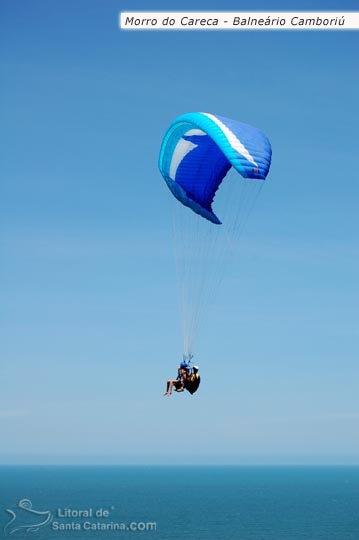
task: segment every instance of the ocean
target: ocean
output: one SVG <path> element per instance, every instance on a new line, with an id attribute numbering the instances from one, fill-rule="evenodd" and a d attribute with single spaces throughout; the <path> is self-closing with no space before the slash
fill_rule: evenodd
<path id="1" fill-rule="evenodd" d="M 253 466 L 97 466 L 0 466 L 0 538 L 11 538 L 21 540 L 111 540 L 116 539 L 127 540 L 264 540 L 359 540 L 359 467 Z"/>

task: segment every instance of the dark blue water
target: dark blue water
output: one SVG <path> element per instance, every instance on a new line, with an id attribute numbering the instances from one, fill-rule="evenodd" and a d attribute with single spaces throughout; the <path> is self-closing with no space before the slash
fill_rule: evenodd
<path id="1" fill-rule="evenodd" d="M 127 467 L 69 466 L 53 467 L 0 467 L 0 538 L 47 540 L 137 539 L 160 540 L 182 539 L 205 540 L 359 540 L 359 467 Z M 93 515 L 65 516 L 68 511 L 74 513 L 87 512 Z M 47 525 L 40 524 L 48 519 Z"/>

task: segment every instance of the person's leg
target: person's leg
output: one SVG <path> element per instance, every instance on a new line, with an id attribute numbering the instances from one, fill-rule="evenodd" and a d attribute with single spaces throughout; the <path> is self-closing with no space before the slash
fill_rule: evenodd
<path id="1" fill-rule="evenodd" d="M 184 382 L 183 380 L 179 380 L 177 379 L 174 383 L 175 391 L 178 392 L 182 392 L 184 389 Z"/>
<path id="2" fill-rule="evenodd" d="M 176 382 L 176 380 L 170 380 L 169 383 L 170 383 L 169 386 L 169 395 L 173 394 L 172 393 L 173 386 Z"/>
<path id="3" fill-rule="evenodd" d="M 170 395 L 172 394 L 172 390 L 173 384 L 177 381 L 175 380 L 168 380 L 167 382 L 167 386 L 166 391 L 164 395 Z"/>

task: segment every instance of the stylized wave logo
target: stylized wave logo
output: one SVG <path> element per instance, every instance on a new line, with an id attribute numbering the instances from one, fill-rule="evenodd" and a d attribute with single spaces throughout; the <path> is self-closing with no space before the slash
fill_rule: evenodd
<path id="1" fill-rule="evenodd" d="M 37 511 L 32 508 L 32 502 L 28 499 L 22 499 L 17 504 L 17 506 L 12 509 L 6 509 L 6 512 L 11 515 L 10 521 L 5 525 L 4 529 L 5 535 L 11 535 L 17 531 L 34 532 L 38 531 L 40 527 L 43 527 L 52 521 L 53 517 L 52 513 L 49 511 Z"/>

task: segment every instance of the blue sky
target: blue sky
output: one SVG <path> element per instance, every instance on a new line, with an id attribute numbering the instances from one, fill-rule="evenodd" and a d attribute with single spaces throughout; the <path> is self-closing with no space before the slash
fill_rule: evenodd
<path id="1" fill-rule="evenodd" d="M 0 4 L 1 76 L 1 215 L 0 462 L 7 463 L 353 463 L 358 461 L 358 254 L 358 81 L 358 32 L 125 32 L 118 29 L 119 10 L 166 10 L 166 2 L 67 1 L 63 2 L 4 0 Z M 173 255 L 171 212 L 175 203 L 157 170 L 158 149 L 167 126 L 180 113 L 200 110 L 219 114 L 258 126 L 269 136 L 274 150 L 271 171 L 213 310 L 197 349 L 204 384 L 197 396 L 176 395 L 169 399 L 162 398 L 165 380 L 174 374 L 182 351 Z M 265 2 L 183 2 L 172 9 L 221 10 L 269 9 Z M 324 9 L 321 2 L 271 2 L 270 9 Z M 325 10 L 355 10 L 355 2 L 326 2 Z"/>

